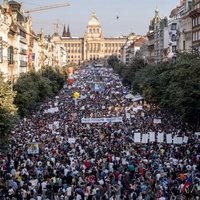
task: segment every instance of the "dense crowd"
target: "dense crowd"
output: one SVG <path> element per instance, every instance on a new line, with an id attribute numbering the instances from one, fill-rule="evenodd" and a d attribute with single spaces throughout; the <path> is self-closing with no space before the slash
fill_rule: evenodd
<path id="1" fill-rule="evenodd" d="M 158 106 L 147 103 L 143 100 L 134 102 L 126 97 L 129 92 L 128 88 L 123 86 L 119 77 L 109 68 L 102 67 L 98 69 L 90 65 L 75 73 L 75 83 L 71 86 L 67 86 L 54 98 L 40 106 L 37 111 L 22 120 L 13 132 L 13 138 L 7 155 L 0 154 L 0 199 L 39 200 L 109 200 L 137 200 L 200 199 L 200 178 L 199 169 L 200 153 L 199 139 L 192 128 L 175 117 L 161 111 Z M 180 145 L 168 144 L 165 140 L 161 143 L 151 141 L 147 144 L 135 143 L 133 136 L 135 132 L 145 133 L 152 132 L 185 136 L 189 138 L 187 142 Z M 114 123 L 110 122 L 104 123 L 82 123 L 81 118 L 111 118 L 113 117 L 122 117 L 123 121 Z M 161 123 L 152 123 L 155 118 L 162 119 Z M 72 96 L 76 92 L 80 93 L 80 97 L 76 99 Z M 138 105 L 143 109 L 135 110 Z M 48 111 L 53 108 L 57 108 L 53 111 Z"/>

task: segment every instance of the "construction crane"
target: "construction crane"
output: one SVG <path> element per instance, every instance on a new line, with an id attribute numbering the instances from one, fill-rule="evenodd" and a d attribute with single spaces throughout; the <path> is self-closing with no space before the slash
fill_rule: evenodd
<path id="1" fill-rule="evenodd" d="M 24 13 L 29 13 L 36 12 L 44 10 L 52 9 L 57 8 L 68 6 L 70 6 L 70 4 L 66 2 L 64 3 L 54 4 L 46 6 L 42 6 L 37 8 L 35 8 L 28 10 L 24 11 Z"/>
<path id="2" fill-rule="evenodd" d="M 58 33 L 61 26 L 63 25 L 65 25 L 58 20 L 60 19 L 57 19 L 57 22 L 43 21 L 37 22 L 37 24 L 50 25 L 54 25 L 55 27 L 55 32 L 57 32 Z"/>

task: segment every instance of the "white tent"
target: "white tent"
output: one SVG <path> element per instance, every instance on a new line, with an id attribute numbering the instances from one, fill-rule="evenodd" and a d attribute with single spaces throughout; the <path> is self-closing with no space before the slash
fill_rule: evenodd
<path id="1" fill-rule="evenodd" d="M 130 94 L 128 94 L 124 97 L 126 98 L 129 99 L 134 99 L 134 95 Z"/>

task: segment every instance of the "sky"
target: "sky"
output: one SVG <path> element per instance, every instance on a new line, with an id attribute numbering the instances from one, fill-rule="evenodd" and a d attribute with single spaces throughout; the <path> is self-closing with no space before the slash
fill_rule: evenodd
<path id="1" fill-rule="evenodd" d="M 22 2 L 24 10 L 28 10 L 33 8 L 66 2 L 70 3 L 70 6 L 31 13 L 33 24 L 33 29 L 35 33 L 40 33 L 42 27 L 45 34 L 53 34 L 56 29 L 55 23 L 59 22 L 59 32 L 62 33 L 64 24 L 69 25 L 72 36 L 83 37 L 86 30 L 87 24 L 93 11 L 95 11 L 98 18 L 101 24 L 104 36 L 109 37 L 114 37 L 123 35 L 127 35 L 132 32 L 137 34 L 144 35 L 147 33 L 150 21 L 154 16 L 156 7 L 159 9 L 161 17 L 169 16 L 172 9 L 179 5 L 180 0 L 23 0 L 17 2 Z M 0 0 L 0 4 L 4 1 Z M 117 20 L 117 16 L 119 17 Z"/>

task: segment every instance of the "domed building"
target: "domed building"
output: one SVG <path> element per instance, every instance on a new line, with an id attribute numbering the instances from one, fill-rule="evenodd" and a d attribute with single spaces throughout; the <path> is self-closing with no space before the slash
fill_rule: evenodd
<path id="1" fill-rule="evenodd" d="M 96 60 L 100 60 L 110 56 L 111 55 L 115 55 L 119 57 L 120 57 L 120 51 L 121 47 L 126 43 L 127 37 L 106 38 L 103 33 L 102 30 L 101 25 L 97 17 L 95 12 L 93 12 L 87 25 L 87 28 L 83 37 L 83 38 L 71 36 L 69 25 L 67 31 L 66 30 L 65 25 L 64 28 L 63 33 L 61 37 L 53 38 L 55 42 L 59 43 L 60 44 L 64 44 L 67 52 L 68 56 L 67 62 L 70 63 L 71 62 L 79 64 L 85 61 Z"/>

